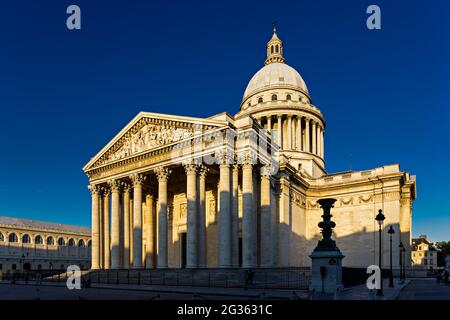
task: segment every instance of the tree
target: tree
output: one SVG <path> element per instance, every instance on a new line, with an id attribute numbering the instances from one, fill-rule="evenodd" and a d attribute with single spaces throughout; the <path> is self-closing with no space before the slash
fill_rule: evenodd
<path id="1" fill-rule="evenodd" d="M 438 267 L 445 267 L 445 258 L 447 255 L 450 256 L 450 241 L 447 242 L 443 241 L 441 242 L 436 242 L 436 248 L 439 249 L 438 254 L 437 261 Z"/>

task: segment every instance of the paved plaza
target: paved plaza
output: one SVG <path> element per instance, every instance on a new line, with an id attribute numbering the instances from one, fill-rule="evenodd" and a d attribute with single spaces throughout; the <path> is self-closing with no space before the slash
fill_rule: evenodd
<path id="1" fill-rule="evenodd" d="M 70 290 L 61 283 L 46 283 L 40 286 L 22 283 L 14 284 L 3 282 L 0 286 L 0 300 L 251 300 L 270 299 L 293 300 L 306 300 L 310 298 L 309 293 L 305 291 L 247 289 L 239 288 L 216 288 L 153 286 L 121 285 L 94 285 L 90 288 L 78 290 Z M 382 298 L 375 296 L 375 290 L 369 291 L 364 285 L 346 289 L 336 298 L 343 300 L 450 300 L 450 286 L 442 283 L 437 283 L 435 279 L 411 279 L 402 284 L 396 281 L 394 288 L 389 288 L 385 281 L 384 294 Z"/>

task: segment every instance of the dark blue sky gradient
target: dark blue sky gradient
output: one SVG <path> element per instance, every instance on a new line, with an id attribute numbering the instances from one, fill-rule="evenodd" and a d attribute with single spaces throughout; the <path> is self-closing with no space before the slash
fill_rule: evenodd
<path id="1" fill-rule="evenodd" d="M 81 169 L 108 141 L 140 111 L 147 111 L 204 117 L 225 111 L 237 113 L 246 83 L 262 65 L 265 57 L 265 43 L 270 38 L 273 18 L 279 19 L 278 34 L 284 40 L 287 63 L 297 69 L 306 81 L 314 104 L 321 109 L 327 122 L 325 147 L 326 165 L 329 172 L 369 169 L 387 164 L 400 163 L 401 169 L 417 175 L 418 197 L 414 204 L 413 235 L 428 234 L 432 240 L 450 240 L 450 226 L 449 149 L 448 110 L 450 39 L 449 17 L 450 2 L 445 0 L 423 1 L 263 1 L 105 1 L 83 0 L 61 1 L 15 1 L 3 2 L 0 11 L 0 129 L 1 149 L 0 214 L 90 226 L 90 196 L 86 186 L 88 181 Z M 66 9 L 69 4 L 78 4 L 82 11 L 82 31 L 70 31 L 65 28 Z M 377 3 L 382 9 L 382 31 L 369 31 L 366 27 L 366 7 Z"/>

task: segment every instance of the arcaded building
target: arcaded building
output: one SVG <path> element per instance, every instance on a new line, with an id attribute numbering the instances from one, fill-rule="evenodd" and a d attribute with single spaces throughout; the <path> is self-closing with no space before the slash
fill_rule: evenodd
<path id="1" fill-rule="evenodd" d="M 221 268 L 290 267 L 311 265 L 309 255 L 320 237 L 318 225 L 322 212 L 317 203 L 318 199 L 330 197 L 338 199 L 332 212 L 336 225 L 334 237 L 344 256 L 343 266 L 364 267 L 377 263 L 378 226 L 374 218 L 380 208 L 386 216 L 383 235 L 391 225 L 395 228 L 394 249 L 402 242 L 410 252 L 412 220 L 412 203 L 415 198 L 415 177 L 404 171 L 396 164 L 354 172 L 331 173 L 326 170 L 325 141 L 326 120 L 319 107 L 314 105 L 305 81 L 295 69 L 286 64 L 282 43 L 275 31 L 267 44 L 267 57 L 262 68 L 252 77 L 244 91 L 239 113 L 232 115 L 224 113 L 203 118 L 141 112 L 89 161 L 83 169 L 88 176 L 92 200 L 92 269 L 145 268 Z M 384 262 L 388 264 L 388 235 L 384 239 Z M 398 251 L 394 250 L 394 263 L 398 264 Z"/>
<path id="2" fill-rule="evenodd" d="M 76 265 L 82 269 L 86 269 L 90 268 L 91 256 L 91 232 L 90 228 L 77 226 L 12 217 L 0 216 L 0 272 L 43 270 L 64 270 L 70 265 Z"/>

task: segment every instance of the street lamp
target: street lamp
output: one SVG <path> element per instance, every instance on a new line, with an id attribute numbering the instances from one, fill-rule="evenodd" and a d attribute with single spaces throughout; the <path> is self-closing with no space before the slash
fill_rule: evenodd
<path id="1" fill-rule="evenodd" d="M 379 227 L 379 269 L 380 267 L 381 276 L 380 289 L 378 289 L 376 295 L 379 296 L 383 296 L 383 284 L 382 265 L 382 226 L 385 219 L 385 217 L 381 209 L 379 209 L 379 211 L 375 219 L 378 223 Z"/>
<path id="2" fill-rule="evenodd" d="M 403 278 L 405 281 L 406 277 L 406 259 L 405 254 L 406 250 L 405 246 L 403 246 L 402 250 L 403 256 L 402 254 L 403 258 Z"/>
<path id="3" fill-rule="evenodd" d="M 392 261 L 392 237 L 395 232 L 392 226 L 393 225 L 391 225 L 388 231 L 388 233 L 390 236 L 390 268 L 389 283 L 389 287 L 394 287 L 393 278 Z"/>
<path id="4" fill-rule="evenodd" d="M 399 247 L 399 251 L 400 267 L 400 279 L 402 282 L 404 278 L 403 271 L 403 260 L 402 256 L 403 250 L 404 247 L 402 242 L 400 242 Z"/>

